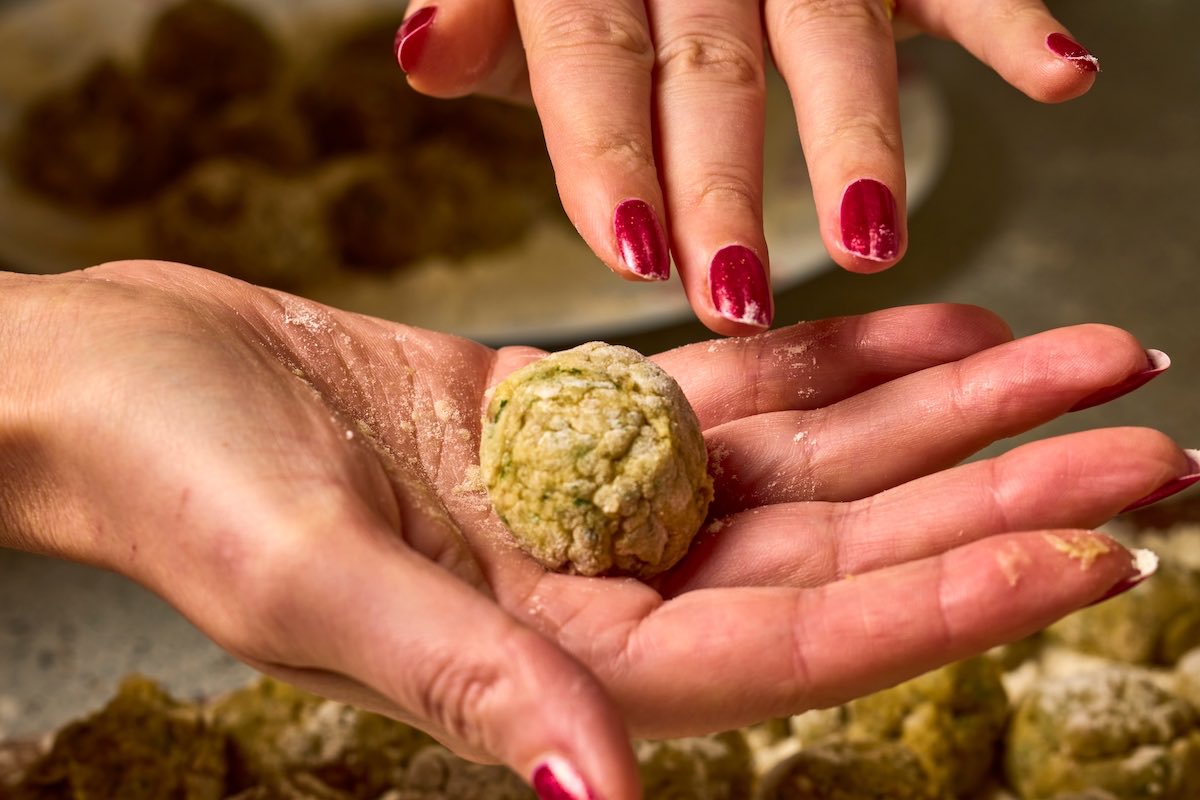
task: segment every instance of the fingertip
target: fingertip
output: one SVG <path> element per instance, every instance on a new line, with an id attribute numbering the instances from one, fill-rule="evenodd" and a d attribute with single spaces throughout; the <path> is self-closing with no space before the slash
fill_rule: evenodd
<path id="1" fill-rule="evenodd" d="M 538 758 L 529 774 L 529 782 L 540 800 L 622 800 L 640 797 L 640 786 L 636 782 L 631 786 L 620 786 L 610 787 L 608 792 L 598 792 L 593 789 L 594 783 L 588 780 L 580 770 L 568 759 L 554 753 L 550 753 Z"/>
<path id="2" fill-rule="evenodd" d="M 468 1 L 446 5 L 431 4 L 411 9 L 397 31 L 394 43 L 394 54 L 399 68 L 406 74 L 409 85 L 417 92 L 436 98 L 455 98 L 477 93 L 523 102 L 528 99 L 528 84 L 523 53 L 511 4 Z"/>
<path id="3" fill-rule="evenodd" d="M 664 281 L 670 278 L 670 254 L 665 232 L 658 214 L 650 204 L 641 199 L 629 198 L 618 203 L 613 214 L 612 228 L 617 252 L 620 260 L 617 272 L 628 279 L 642 281 Z"/>
<path id="4" fill-rule="evenodd" d="M 1100 69 L 1099 60 L 1082 45 L 1064 33 L 1054 31 L 1044 36 L 1038 44 L 1028 43 L 1029 51 L 1024 64 L 1015 63 L 1008 68 L 1013 71 L 1008 76 L 1009 81 L 1032 99 L 1047 104 L 1057 104 L 1077 98 L 1088 92 L 1095 83 Z M 1003 65 L 995 65 L 1003 74 L 1006 70 Z"/>
<path id="5" fill-rule="evenodd" d="M 706 286 L 707 296 L 701 298 L 693 291 L 692 304 L 703 323 L 715 332 L 733 336 L 745 336 L 763 332 L 771 326 L 774 316 L 774 304 L 766 265 L 755 250 L 742 244 L 728 244 L 718 249 L 709 260 Z"/>
<path id="6" fill-rule="evenodd" d="M 423 57 L 428 39 L 438 12 L 436 4 L 413 10 L 403 21 L 395 36 L 394 49 L 398 65 L 407 74 L 412 73 L 417 68 Z"/>
<path id="7" fill-rule="evenodd" d="M 904 218 L 895 195 L 886 183 L 872 178 L 856 178 L 844 187 L 838 206 L 838 213 L 828 237 L 834 245 L 829 249 L 836 263 L 849 271 L 861 274 L 872 274 L 886 269 L 897 263 L 903 255 L 906 244 Z"/>
<path id="8" fill-rule="evenodd" d="M 1058 32 L 1052 32 L 1046 37 L 1045 45 L 1048 50 L 1071 65 L 1076 71 L 1083 74 L 1096 73 L 1100 71 L 1100 62 L 1094 55 L 1079 43 L 1064 33 Z"/>

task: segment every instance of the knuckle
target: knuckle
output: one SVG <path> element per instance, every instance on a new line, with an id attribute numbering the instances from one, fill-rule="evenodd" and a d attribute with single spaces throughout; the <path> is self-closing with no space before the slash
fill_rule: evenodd
<path id="1" fill-rule="evenodd" d="M 812 144 L 814 153 L 861 148 L 868 152 L 882 148 L 890 159 L 902 159 L 903 152 L 902 135 L 898 128 L 885 123 L 880 117 L 873 114 L 862 114 L 840 119 L 826 131 L 818 136 Z"/>
<path id="2" fill-rule="evenodd" d="M 746 42 L 720 32 L 721 26 L 714 20 L 709 30 L 695 30 L 681 34 L 662 43 L 658 52 L 656 66 L 664 80 L 679 78 L 699 77 L 726 82 L 738 86 L 762 89 L 765 85 L 763 55 Z"/>
<path id="3" fill-rule="evenodd" d="M 733 169 L 723 170 L 711 171 L 688 193 L 691 199 L 690 205 L 695 208 L 713 205 L 723 208 L 738 208 L 757 218 L 761 193 L 757 181 L 742 172 Z"/>
<path id="4" fill-rule="evenodd" d="M 784 7 L 780 14 L 780 29 L 785 30 L 809 29 L 813 26 L 834 25 L 841 27 L 851 24 L 861 27 L 882 27 L 890 25 L 882 0 L 793 0 Z"/>
<path id="5" fill-rule="evenodd" d="M 530 40 L 529 47 L 531 52 L 551 53 L 578 58 L 590 59 L 598 55 L 613 55 L 626 59 L 632 59 L 647 69 L 652 65 L 654 49 L 646 24 L 640 19 L 615 4 L 604 3 L 570 2 L 568 3 L 548 4 L 546 13 Z"/>
<path id="6" fill-rule="evenodd" d="M 490 742 L 486 722 L 492 698 L 499 692 L 504 678 L 496 664 L 465 657 L 463 651 L 456 650 L 429 657 L 425 664 L 425 679 L 418 683 L 415 712 L 423 719 L 427 720 L 451 737 L 473 749 L 491 753 L 496 752 L 495 742 Z"/>
<path id="7" fill-rule="evenodd" d="M 618 169 L 624 174 L 655 170 L 655 158 L 652 144 L 641 137 L 620 131 L 595 132 L 577 151 L 588 159 L 601 161 Z"/>

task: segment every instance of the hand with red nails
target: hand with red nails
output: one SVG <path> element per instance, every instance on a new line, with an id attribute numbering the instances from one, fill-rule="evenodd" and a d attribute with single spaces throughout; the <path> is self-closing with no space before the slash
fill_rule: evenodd
<path id="1" fill-rule="evenodd" d="M 873 272 L 895 265 L 907 248 L 905 183 L 898 100 L 895 33 L 923 31 L 954 40 L 1034 99 L 1056 103 L 1085 93 L 1094 81 L 1099 62 L 1064 31 L 1039 0 L 899 0 L 843 0 L 839 3 L 810 0 L 608 0 L 602 3 L 573 0 L 413 0 L 396 40 L 397 58 L 415 90 L 443 98 L 476 92 L 536 103 L 565 209 L 586 242 L 610 269 L 633 280 L 665 280 L 672 255 L 695 314 L 713 331 L 733 335 L 753 334 L 771 325 L 773 311 L 762 209 L 766 54 L 769 50 L 792 95 L 825 245 L 835 261 L 852 272 Z"/>
<path id="2" fill-rule="evenodd" d="M 0 544 L 115 569 L 159 593 L 218 643 L 251 665 L 301 686 L 415 723 L 467 756 L 506 762 L 548 798 L 635 800 L 639 783 L 628 736 L 665 737 L 725 729 L 846 700 L 1030 633 L 1144 577 L 1128 550 L 1090 530 L 1125 508 L 1197 481 L 1200 462 L 1158 432 L 1137 428 L 1095 430 L 1024 445 L 996 458 L 960 464 L 982 447 L 1159 375 L 1167 362 L 1116 328 L 1078 325 L 1013 341 L 1005 324 L 978 308 L 934 304 L 798 325 L 753 337 L 688 345 L 655 358 L 680 383 L 702 421 L 716 487 L 712 517 L 684 560 L 655 583 L 551 574 L 515 547 L 478 484 L 478 444 L 487 388 L 541 353 L 527 348 L 490 349 L 467 340 L 349 313 L 182 265 L 132 261 L 59 276 L 0 275 L 0 464 Z"/>

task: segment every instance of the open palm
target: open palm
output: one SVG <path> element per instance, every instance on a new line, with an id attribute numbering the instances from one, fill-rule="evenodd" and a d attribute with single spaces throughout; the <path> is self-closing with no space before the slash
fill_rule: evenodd
<path id="1" fill-rule="evenodd" d="M 139 580 L 169 600 L 212 638 L 248 663 L 311 689 L 413 722 L 470 756 L 504 761 L 525 775 L 582 775 L 598 798 L 635 798 L 638 784 L 627 738 L 708 732 L 848 699 L 1021 636 L 1130 582 L 1137 574 L 1127 550 L 1088 529 L 1190 470 L 1188 455 L 1160 433 L 1144 429 L 1097 430 L 1026 445 L 998 458 L 955 466 L 990 442 L 1035 426 L 1148 368 L 1146 351 L 1125 332 L 1102 326 L 1072 327 L 1014 341 L 1004 324 L 980 309 L 939 304 L 804 324 L 746 339 L 694 344 L 656 357 L 686 391 L 704 427 L 716 489 L 712 517 L 685 560 L 655 583 L 551 574 L 515 548 L 478 482 L 478 443 L 486 390 L 540 352 L 523 348 L 490 349 L 470 341 L 340 311 L 181 265 L 129 262 L 4 288 L 29 299 L 39 344 L 29 345 L 45 400 L 28 423 L 33 478 L 20 496 L 36 498 L 10 522 L 20 545 L 107 566 Z"/>

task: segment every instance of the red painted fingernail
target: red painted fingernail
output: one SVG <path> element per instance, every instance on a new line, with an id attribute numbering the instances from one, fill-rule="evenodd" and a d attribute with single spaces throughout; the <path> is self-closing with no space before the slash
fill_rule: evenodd
<path id="1" fill-rule="evenodd" d="M 1065 35 L 1057 32 L 1049 35 L 1046 40 L 1046 45 L 1051 52 L 1068 61 L 1082 72 L 1099 72 L 1099 60 L 1085 48 L 1077 42 Z"/>
<path id="2" fill-rule="evenodd" d="M 633 272 L 639 276 L 651 280 L 668 280 L 670 272 L 669 251 L 664 231 L 653 209 L 645 201 L 629 198 L 618 205 L 614 214 L 613 225 L 622 261 Z"/>
<path id="3" fill-rule="evenodd" d="M 563 759 L 556 757 L 549 757 L 534 770 L 531 780 L 532 785 L 540 800 L 596 800 L 596 796 L 587 785 L 580 774 Z"/>
<path id="4" fill-rule="evenodd" d="M 1146 351 L 1148 363 L 1147 367 L 1131 375 L 1124 380 L 1112 386 L 1101 389 L 1085 397 L 1072 406 L 1069 411 L 1079 411 L 1103 404 L 1136 390 L 1167 370 L 1171 363 L 1170 357 L 1161 351 L 1151 349 Z"/>
<path id="5" fill-rule="evenodd" d="M 709 278 L 711 298 L 717 311 L 724 317 L 733 321 L 764 328 L 768 328 L 773 317 L 772 300 L 765 270 L 759 258 L 749 249 L 740 245 L 730 245 L 719 250 L 712 259 Z"/>
<path id="6" fill-rule="evenodd" d="M 437 6 L 428 6 L 420 9 L 404 20 L 397 32 L 395 39 L 395 49 L 398 62 L 402 70 L 407 73 L 412 71 L 419 60 L 424 48 L 430 28 L 437 12 Z"/>
<path id="7" fill-rule="evenodd" d="M 840 220 L 843 248 L 848 252 L 875 261 L 888 261 L 894 259 L 899 252 L 896 201 L 887 186 L 873 179 L 860 179 L 850 184 L 844 192 L 841 203 Z"/>
<path id="8" fill-rule="evenodd" d="M 1144 497 L 1134 502 L 1122 510 L 1123 513 L 1141 508 L 1150 505 L 1184 490 L 1200 481 L 1200 450 L 1185 450 L 1191 467 L 1188 473 L 1165 484 Z"/>
<path id="9" fill-rule="evenodd" d="M 1155 553 L 1146 549 L 1137 549 L 1132 552 L 1133 558 L 1133 568 L 1137 571 L 1133 575 L 1120 580 L 1101 596 L 1092 602 L 1089 606 L 1098 604 L 1129 591 L 1149 578 L 1157 571 L 1159 560 Z"/>

